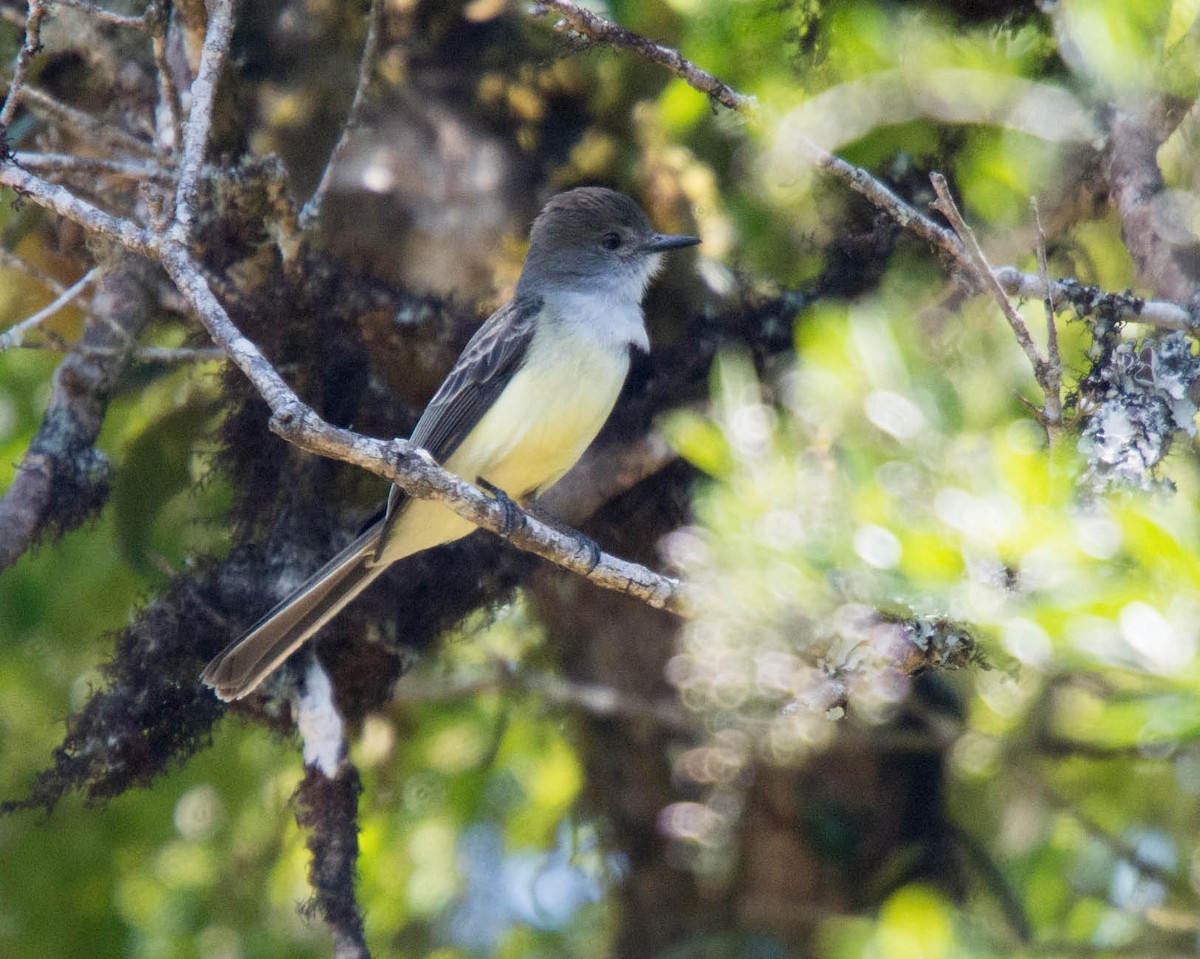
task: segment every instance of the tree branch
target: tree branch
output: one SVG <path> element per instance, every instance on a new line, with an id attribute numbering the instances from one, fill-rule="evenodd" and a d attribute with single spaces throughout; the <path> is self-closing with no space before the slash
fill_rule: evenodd
<path id="1" fill-rule="evenodd" d="M 134 16 L 119 14 L 101 7 L 86 0 L 54 0 L 59 6 L 68 7 L 79 10 L 100 21 L 118 26 L 136 29 L 145 29 L 148 11 L 140 16 Z"/>
<path id="2" fill-rule="evenodd" d="M 1195 241 L 1192 231 L 1185 225 L 1186 213 L 1173 208 L 1176 202 L 1166 190 L 1156 152 L 1169 131 L 1169 122 L 1164 114 L 1165 107 L 1159 102 L 1138 113 L 1120 112 L 1115 114 L 1110 130 L 1108 173 L 1113 203 L 1122 220 L 1122 236 L 1135 264 L 1142 282 L 1161 297 L 1193 306 L 1200 302 L 1200 280 L 1192 247 Z M 1168 230 L 1174 224 L 1176 237 Z"/>
<path id="3" fill-rule="evenodd" d="M 155 117 L 155 126 L 160 146 L 168 150 L 177 150 L 183 140 L 180 97 L 173 78 L 167 54 L 170 19 L 169 9 L 157 3 L 151 3 L 143 17 L 144 25 L 149 28 L 157 82 L 159 102 Z"/>
<path id="4" fill-rule="evenodd" d="M 143 156 L 152 154 L 156 151 L 153 145 L 113 125 L 102 121 L 83 111 L 65 104 L 34 87 L 22 86 L 20 94 L 20 102 L 24 107 L 45 120 L 57 124 L 64 130 L 84 141 L 117 153 L 132 153 Z M 0 88 L 8 91 L 11 99 L 12 85 L 0 78 Z"/>
<path id="5" fill-rule="evenodd" d="M 318 219 L 325 196 L 332 182 L 333 174 L 349 145 L 352 132 L 358 127 L 362 108 L 366 100 L 368 88 L 376 66 L 383 15 L 383 0 L 371 0 L 367 23 L 367 27 L 356 86 L 349 112 L 336 144 L 322 173 L 319 183 L 299 214 L 299 228 L 305 229 Z"/>
<path id="6" fill-rule="evenodd" d="M 54 374 L 50 402 L 42 422 L 25 455 L 14 480 L 0 501 L 0 569 L 6 568 L 47 531 L 66 531 L 93 516 L 107 498 L 109 471 L 107 459 L 92 446 L 101 428 L 108 403 L 129 361 L 128 349 L 153 312 L 147 261 L 127 256 L 103 281 L 84 332 L 83 343 L 115 350 L 110 356 L 88 356 L 76 351 L 67 356 Z"/>
<path id="7" fill-rule="evenodd" d="M 99 268 L 93 268 L 69 288 L 65 290 L 50 304 L 0 333 L 0 352 L 24 345 L 24 338 L 27 333 L 71 303 L 97 278 L 100 272 Z"/>
<path id="8" fill-rule="evenodd" d="M 191 86 L 191 105 L 183 139 L 183 153 L 179 165 L 179 181 L 176 189 L 174 230 L 178 239 L 186 239 L 194 225 L 196 195 L 211 127 L 213 107 L 224 61 L 233 30 L 237 0 L 212 0 L 199 68 Z"/>
<path id="9" fill-rule="evenodd" d="M 1043 392 L 1043 407 L 1039 418 L 1051 439 L 1055 438 L 1062 428 L 1061 361 L 1056 366 L 1040 354 L 1024 320 L 998 281 L 975 236 L 958 209 L 944 176 L 939 173 L 932 173 L 931 181 L 938 198 L 933 207 L 949 220 L 965 251 L 965 255 L 960 261 L 979 286 L 990 295 L 1000 308 L 1022 349 L 1030 362 L 1035 378 Z M 1055 340 L 1054 353 L 1057 360 L 1057 344 Z"/>
<path id="10" fill-rule="evenodd" d="M 155 163 L 146 163 L 134 161 L 114 160 L 102 157 L 55 153 L 42 153 L 21 151 L 14 155 L 15 162 L 29 171 L 49 173 L 104 175 L 143 182 L 147 180 L 172 185 L 175 181 L 174 174 Z"/>
<path id="11" fill-rule="evenodd" d="M 29 62 L 42 48 L 40 37 L 41 23 L 48 11 L 45 0 L 29 0 L 23 40 L 17 56 L 12 79 L 4 102 L 0 110 L 0 127 L 6 128 L 10 126 L 24 91 L 24 82 Z"/>
<path id="12" fill-rule="evenodd" d="M 530 7 L 531 16 L 544 17 L 554 10 L 564 18 L 556 25 L 556 29 L 568 29 L 590 41 L 618 48 L 629 49 L 650 60 L 661 65 L 716 102 L 736 112 L 749 113 L 755 110 L 757 105 L 754 98 L 741 94 L 682 56 L 674 49 L 654 42 L 604 19 L 591 11 L 570 0 L 543 0 Z"/>

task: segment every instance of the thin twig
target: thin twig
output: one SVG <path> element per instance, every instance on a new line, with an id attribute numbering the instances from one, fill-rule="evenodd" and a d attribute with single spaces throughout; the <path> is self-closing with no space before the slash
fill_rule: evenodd
<path id="1" fill-rule="evenodd" d="M 96 267 L 90 270 L 74 284 L 62 292 L 57 298 L 44 308 L 0 333 L 0 352 L 22 345 L 26 334 L 75 300 L 101 273 L 100 267 Z"/>
<path id="2" fill-rule="evenodd" d="M 209 9 L 209 18 L 198 71 L 191 85 L 191 106 L 183 138 L 183 153 L 179 166 L 179 180 L 176 191 L 174 228 L 178 239 L 187 239 L 193 225 L 198 182 L 201 174 L 212 120 L 213 107 L 224 61 L 232 34 L 237 0 L 212 0 Z"/>
<path id="3" fill-rule="evenodd" d="M 902 228 L 915 234 L 927 242 L 949 262 L 963 262 L 966 257 L 965 249 L 955 233 L 939 225 L 900 198 L 884 184 L 865 170 L 847 162 L 804 137 L 801 144 L 815 164 L 836 176 L 878 208 L 889 215 Z"/>
<path id="4" fill-rule="evenodd" d="M 966 257 L 961 261 L 978 287 L 989 294 L 1000 308 L 1021 347 L 1029 360 L 1036 380 L 1042 390 L 1044 398 L 1040 419 L 1051 438 L 1061 427 L 1061 366 L 1056 377 L 1050 363 L 1042 356 L 1033 340 L 1028 327 L 997 279 L 972 230 L 967 224 L 950 193 L 947 182 L 942 174 L 934 172 L 930 178 L 938 198 L 932 206 L 947 218 L 966 251 Z"/>
<path id="5" fill-rule="evenodd" d="M 1045 362 L 1032 338 L 1027 326 L 998 282 L 972 230 L 967 224 L 950 193 L 947 182 L 941 174 L 933 173 L 930 178 L 938 198 L 932 206 L 947 218 L 967 253 L 965 264 L 970 270 L 970 274 L 982 290 L 988 292 L 999 305 L 1023 350 L 1037 372 Z"/>
<path id="6" fill-rule="evenodd" d="M 682 56 L 674 49 L 655 42 L 606 20 L 589 10 L 569 0 L 543 0 L 530 8 L 532 16 L 544 16 L 553 10 L 564 18 L 556 27 L 562 29 L 564 25 L 577 34 L 597 43 L 633 50 L 648 59 L 663 66 L 697 90 L 707 95 L 714 101 L 736 112 L 750 114 L 756 107 L 755 99 L 738 92 Z"/>
<path id="7" fill-rule="evenodd" d="M 55 0 L 58 6 L 74 8 L 99 21 L 118 26 L 136 29 L 145 29 L 148 11 L 140 16 L 133 16 L 116 13 L 84 0 Z"/>
<path id="8" fill-rule="evenodd" d="M 171 185 L 176 181 L 173 173 L 154 163 L 114 160 L 102 157 L 20 151 L 14 155 L 14 161 L 31 171 L 94 175 L 99 174 L 142 182 L 151 181 Z"/>
<path id="9" fill-rule="evenodd" d="M 158 237 L 127 219 L 106 212 L 80 198 L 63 187 L 40 178 L 12 163 L 0 164 L 0 184 L 12 188 L 21 198 L 28 198 L 91 231 L 116 242 L 134 252 L 154 256 Z"/>
<path id="10" fill-rule="evenodd" d="M 42 48 L 40 37 L 41 23 L 47 12 L 46 0 L 29 0 L 28 11 L 25 23 L 23 42 L 18 52 L 11 82 L 3 105 L 0 109 L 0 127 L 6 128 L 11 125 L 15 112 L 24 92 L 24 82 L 29 62 Z"/>
<path id="11" fill-rule="evenodd" d="M 223 351 L 215 347 L 174 347 L 140 346 L 131 351 L 121 348 L 93 346 L 78 342 L 57 341 L 13 344 L 13 348 L 17 348 L 57 352 L 73 352 L 89 358 L 101 357 L 105 358 L 127 353 L 134 362 L 152 364 L 171 364 L 219 362 L 226 358 Z"/>
<path id="12" fill-rule="evenodd" d="M 319 182 L 311 197 L 304 205 L 299 215 L 299 227 L 304 230 L 317 220 L 326 194 L 332 182 L 334 172 L 350 144 L 352 134 L 359 124 L 362 107 L 366 101 L 368 88 L 376 67 L 381 29 L 383 4 L 382 0 L 371 0 L 367 23 L 367 30 L 360 62 L 356 87 L 348 115 L 335 146 L 323 171 Z"/>
<path id="13" fill-rule="evenodd" d="M 23 258 L 3 247 L 0 247 L 0 267 L 21 272 L 33 279 L 56 295 L 60 294 L 65 290 L 65 286 L 56 279 Z"/>
<path id="14" fill-rule="evenodd" d="M 116 153 L 134 153 L 140 155 L 154 154 L 153 145 L 111 124 L 100 120 L 85 112 L 65 104 L 34 87 L 24 86 L 21 90 L 20 100 L 24 107 L 46 120 L 57 124 L 81 139 Z M 0 88 L 6 89 L 11 97 L 12 85 L 0 78 Z"/>
<path id="15" fill-rule="evenodd" d="M 1047 360 L 1045 370 L 1046 385 L 1045 410 L 1048 422 L 1057 424 L 1062 422 L 1062 381 L 1063 369 L 1059 346 L 1053 297 L 1055 292 L 1049 278 L 1046 239 L 1040 216 L 1040 210 L 1035 196 L 1031 202 L 1038 237 L 1037 250 L 1039 280 L 1044 288 L 1043 303 L 1047 326 Z"/>
<path id="16" fill-rule="evenodd" d="M 147 8 L 143 18 L 150 31 L 157 80 L 159 99 L 155 115 L 155 127 L 160 146 L 169 151 L 177 150 L 183 142 L 183 135 L 180 98 L 172 74 L 167 55 L 168 42 L 167 33 L 170 22 L 168 9 L 156 2 Z M 165 112 L 165 131 L 163 124 Z"/>

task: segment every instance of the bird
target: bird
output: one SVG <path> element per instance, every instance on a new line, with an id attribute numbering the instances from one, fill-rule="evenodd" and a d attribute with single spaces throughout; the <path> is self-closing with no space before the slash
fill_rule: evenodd
<path id="1" fill-rule="evenodd" d="M 587 185 L 552 196 L 532 224 L 528 249 L 513 298 L 495 311 L 472 336 L 420 418 L 409 440 L 449 471 L 498 495 L 523 503 L 547 490 L 577 462 L 609 417 L 628 373 L 633 350 L 650 350 L 641 301 L 666 252 L 699 244 L 699 237 L 656 233 L 643 209 L 630 196 L 602 187 Z M 207 665 L 200 679 L 224 702 L 246 697 L 391 565 L 418 552 L 461 538 L 474 530 L 474 525 L 436 501 L 409 498 L 393 484 L 382 516 Z"/>

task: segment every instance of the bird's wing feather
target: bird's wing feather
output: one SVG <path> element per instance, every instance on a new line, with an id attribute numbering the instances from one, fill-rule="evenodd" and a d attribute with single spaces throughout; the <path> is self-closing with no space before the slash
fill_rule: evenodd
<path id="1" fill-rule="evenodd" d="M 491 406 L 507 384 L 525 356 L 534 331 L 534 320 L 542 305 L 541 298 L 511 301 L 496 311 L 473 336 L 425 410 L 411 436 L 411 441 L 427 451 L 439 462 L 445 462 Z"/>
<path id="2" fill-rule="evenodd" d="M 543 305 L 542 298 L 536 297 L 509 301 L 490 316 L 468 342 L 455 364 L 426 408 L 412 433 L 411 442 L 429 452 L 438 463 L 445 463 L 497 399 L 525 358 L 535 330 L 535 319 Z M 405 499 L 401 490 L 393 485 L 388 499 L 387 510 L 389 526 Z"/>

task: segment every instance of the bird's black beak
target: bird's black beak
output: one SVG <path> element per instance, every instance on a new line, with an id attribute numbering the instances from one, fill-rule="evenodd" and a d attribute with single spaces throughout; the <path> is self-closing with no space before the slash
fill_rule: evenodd
<path id="1" fill-rule="evenodd" d="M 656 253 L 693 246 L 702 243 L 699 237 L 683 235 L 655 234 L 641 246 L 641 252 L 648 253 Z"/>

